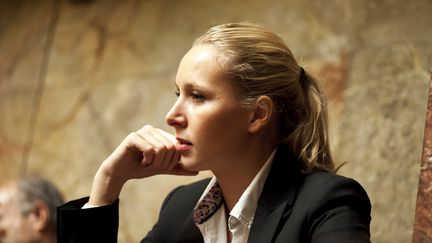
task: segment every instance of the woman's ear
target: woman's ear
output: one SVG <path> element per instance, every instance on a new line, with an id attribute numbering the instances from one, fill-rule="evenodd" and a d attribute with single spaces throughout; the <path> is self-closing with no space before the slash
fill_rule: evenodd
<path id="1" fill-rule="evenodd" d="M 248 130 L 251 133 L 255 133 L 259 131 L 269 123 L 272 115 L 274 104 L 272 99 L 268 96 L 260 96 L 260 97 L 256 99 L 255 103 L 252 107 L 252 110 L 250 122 Z"/>

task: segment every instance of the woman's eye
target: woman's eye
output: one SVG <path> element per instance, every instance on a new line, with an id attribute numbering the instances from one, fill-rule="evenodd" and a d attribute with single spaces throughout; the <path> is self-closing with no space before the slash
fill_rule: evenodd
<path id="1" fill-rule="evenodd" d="M 175 96 L 178 97 L 180 96 L 180 92 L 179 91 L 175 91 Z"/>
<path id="2" fill-rule="evenodd" d="M 199 102 L 201 102 L 205 100 L 205 97 L 202 95 L 196 92 L 192 92 L 191 94 L 192 100 Z"/>

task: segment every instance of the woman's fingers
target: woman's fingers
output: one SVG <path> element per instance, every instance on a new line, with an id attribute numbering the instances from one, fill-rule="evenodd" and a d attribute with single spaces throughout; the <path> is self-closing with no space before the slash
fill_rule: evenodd
<path id="1" fill-rule="evenodd" d="M 167 168 L 169 169 L 173 168 L 175 164 L 179 163 L 180 159 L 180 153 L 176 150 L 175 145 L 175 143 L 173 143 L 173 140 L 176 141 L 174 136 L 159 129 L 155 129 L 155 130 L 150 131 L 150 133 L 153 137 L 157 139 L 163 143 L 166 149 L 166 151 L 164 159 L 163 168 Z"/>
<path id="2" fill-rule="evenodd" d="M 128 147 L 135 153 L 142 155 L 138 157 L 141 163 L 145 165 L 150 164 L 153 162 L 154 152 L 154 146 L 145 139 L 139 134 L 136 132 L 131 132 L 127 138 Z"/>
<path id="3" fill-rule="evenodd" d="M 127 180 L 133 178 L 142 178 L 158 174 L 189 175 L 196 175 L 198 172 L 191 172 L 186 170 L 181 166 L 180 161 L 181 154 L 176 149 L 176 143 L 178 143 L 174 136 L 160 129 L 147 125 L 135 132 L 132 132 L 122 143 L 123 145 L 119 146 L 116 153 L 110 159 L 113 163 L 115 168 L 114 170 L 118 176 Z"/>
<path id="4" fill-rule="evenodd" d="M 163 162 L 165 158 L 165 154 L 166 150 L 163 144 L 147 132 L 137 132 L 137 133 L 141 138 L 141 139 L 145 141 L 151 145 L 151 150 L 146 153 L 146 151 L 143 151 L 143 165 L 145 165 L 153 167 L 160 167 Z M 146 156 L 152 156 L 151 160 Z"/>
<path id="5" fill-rule="evenodd" d="M 180 154 L 176 151 L 174 141 L 176 141 L 173 135 L 166 132 L 161 132 L 164 130 L 156 129 L 151 126 L 147 125 L 141 129 L 136 132 L 139 137 L 147 143 L 152 146 L 152 150 L 146 151 L 150 154 L 144 153 L 143 164 L 152 169 L 158 169 L 162 170 L 171 169 L 175 164 L 179 162 L 180 158 Z M 147 158 L 148 155 L 149 157 L 152 152 L 152 159 Z"/>
<path id="6" fill-rule="evenodd" d="M 171 143 L 176 144 L 177 142 L 177 140 L 174 135 L 171 134 L 161 129 L 157 128 L 156 129 L 157 131 L 168 139 Z"/>
<path id="7" fill-rule="evenodd" d="M 167 139 L 170 143 L 171 146 L 173 146 L 172 152 L 173 151 L 175 152 L 173 153 L 169 164 L 169 168 L 172 169 L 179 164 L 180 160 L 180 152 L 178 152 L 175 148 L 175 147 L 178 142 L 174 135 L 171 134 L 161 129 L 157 128 L 156 129 L 160 135 Z"/>

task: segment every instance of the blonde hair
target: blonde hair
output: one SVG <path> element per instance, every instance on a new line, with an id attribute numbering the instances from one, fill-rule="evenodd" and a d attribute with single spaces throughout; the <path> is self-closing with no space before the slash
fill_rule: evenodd
<path id="1" fill-rule="evenodd" d="M 217 58 L 227 78 L 234 83 L 239 92 L 242 102 L 247 105 L 253 103 L 259 96 L 270 96 L 275 104 L 275 109 L 278 113 L 280 118 L 280 127 L 281 141 L 289 146 L 293 152 L 302 162 L 302 169 L 305 173 L 317 167 L 331 172 L 335 170 L 333 160 L 331 156 L 328 138 L 328 119 L 326 98 L 319 83 L 299 66 L 292 53 L 281 38 L 261 26 L 249 23 L 231 23 L 212 27 L 203 35 L 195 40 L 193 46 L 210 44 L 220 52 Z"/>

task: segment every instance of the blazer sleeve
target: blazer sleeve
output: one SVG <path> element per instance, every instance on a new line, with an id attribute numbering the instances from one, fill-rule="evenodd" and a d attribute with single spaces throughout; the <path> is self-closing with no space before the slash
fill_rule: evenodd
<path id="1" fill-rule="evenodd" d="M 60 243 L 80 243 L 95 242 L 116 243 L 117 239 L 119 216 L 118 210 L 119 208 L 119 200 L 117 199 L 113 204 L 99 207 L 85 209 L 81 209 L 84 204 L 88 202 L 88 197 L 72 201 L 71 201 L 57 208 L 57 241 Z"/>
<path id="2" fill-rule="evenodd" d="M 326 181 L 322 185 L 314 195 L 314 200 L 317 206 L 310 217 L 311 226 L 309 232 L 310 242 L 317 243 L 331 242 L 348 243 L 370 243 L 370 220 L 371 204 L 366 192 L 360 184 L 354 180 L 345 177 L 339 176 Z"/>

